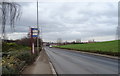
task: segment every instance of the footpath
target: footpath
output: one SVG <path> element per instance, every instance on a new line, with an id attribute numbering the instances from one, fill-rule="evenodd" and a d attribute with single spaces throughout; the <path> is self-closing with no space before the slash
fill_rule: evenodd
<path id="1" fill-rule="evenodd" d="M 40 54 L 36 60 L 33 64 L 28 66 L 23 70 L 22 74 L 52 74 L 52 72 L 51 67 L 49 63 L 49 59 L 47 55 L 43 49 L 40 53 Z"/>

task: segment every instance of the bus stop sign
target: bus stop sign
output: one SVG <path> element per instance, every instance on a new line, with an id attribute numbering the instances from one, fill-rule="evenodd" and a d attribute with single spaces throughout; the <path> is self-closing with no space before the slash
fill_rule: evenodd
<path id="1" fill-rule="evenodd" d="M 32 35 L 30 36 L 34 37 L 38 37 L 38 32 L 39 34 L 38 28 L 31 28 L 31 31 Z"/>

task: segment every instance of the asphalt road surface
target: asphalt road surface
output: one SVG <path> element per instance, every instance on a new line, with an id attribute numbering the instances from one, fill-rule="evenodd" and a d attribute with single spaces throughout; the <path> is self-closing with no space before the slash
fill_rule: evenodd
<path id="1" fill-rule="evenodd" d="M 44 47 L 51 61 L 52 62 L 55 69 L 58 74 L 118 74 L 118 60 L 116 59 L 112 59 L 104 57 L 91 55 L 90 54 L 80 53 L 79 53 L 69 50 L 54 48 Z"/>

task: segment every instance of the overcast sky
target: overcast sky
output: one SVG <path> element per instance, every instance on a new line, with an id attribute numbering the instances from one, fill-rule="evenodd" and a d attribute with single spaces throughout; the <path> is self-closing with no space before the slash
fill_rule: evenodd
<path id="1" fill-rule="evenodd" d="M 39 36 L 45 41 L 56 41 L 58 37 L 59 38 L 62 38 L 63 41 L 72 41 L 77 39 L 81 39 L 82 41 L 86 41 L 94 39 L 96 41 L 114 40 L 116 36 L 116 31 L 118 24 L 118 3 L 116 2 L 59 2 L 39 2 L 39 27 L 42 28 L 42 36 Z M 8 33 L 7 35 L 9 39 L 18 39 L 23 37 L 27 34 L 29 30 L 29 26 L 32 27 L 36 27 L 36 3 L 32 2 L 31 3 L 25 2 L 21 3 L 20 2 L 22 14 L 21 17 L 21 18 L 16 24 L 16 30 L 14 33 L 10 32 L 10 27 L 7 27 L 7 31 Z"/>

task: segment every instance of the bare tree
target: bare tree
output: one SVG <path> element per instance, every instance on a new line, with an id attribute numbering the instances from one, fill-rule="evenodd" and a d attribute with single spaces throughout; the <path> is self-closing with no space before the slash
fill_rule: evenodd
<path id="1" fill-rule="evenodd" d="M 14 24 L 19 17 L 20 17 L 20 12 L 21 14 L 20 9 L 20 5 L 14 2 L 1 2 L 0 5 L 0 9 L 2 12 L 2 32 L 1 30 L 2 34 L 2 38 L 5 39 L 5 35 L 6 33 L 5 32 L 6 24 L 10 25 L 11 29 L 14 30 Z"/>

